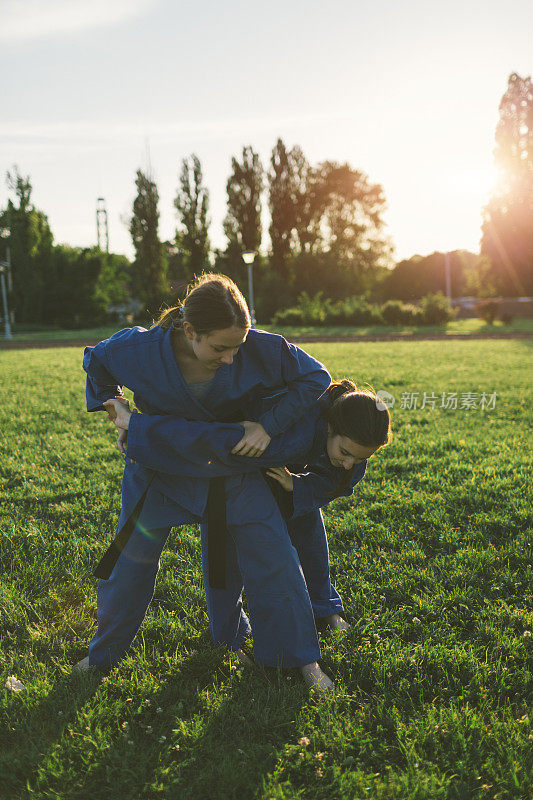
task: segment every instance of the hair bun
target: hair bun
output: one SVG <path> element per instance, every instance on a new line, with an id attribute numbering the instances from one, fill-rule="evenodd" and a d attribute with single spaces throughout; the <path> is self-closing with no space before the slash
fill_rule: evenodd
<path id="1" fill-rule="evenodd" d="M 332 403 L 343 395 L 356 391 L 357 388 L 354 382 L 346 378 L 339 381 L 332 382 L 327 391 Z"/>
<path id="2" fill-rule="evenodd" d="M 183 304 L 181 304 L 176 307 L 172 309 L 172 327 L 175 329 L 181 328 L 183 320 Z"/>

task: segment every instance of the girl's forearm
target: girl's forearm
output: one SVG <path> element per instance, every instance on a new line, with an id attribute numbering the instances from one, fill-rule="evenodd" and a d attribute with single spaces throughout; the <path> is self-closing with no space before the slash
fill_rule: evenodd
<path id="1" fill-rule="evenodd" d="M 289 460 L 301 460 L 310 449 L 314 435 L 314 421 L 312 417 L 300 422 L 281 435 L 274 437 L 263 454 L 255 458 L 232 455 L 231 450 L 243 436 L 243 426 L 232 423 L 190 421 L 176 417 L 133 414 L 129 422 L 127 457 L 151 469 L 171 474 L 193 477 L 210 477 L 240 474 L 266 467 L 278 466 Z"/>

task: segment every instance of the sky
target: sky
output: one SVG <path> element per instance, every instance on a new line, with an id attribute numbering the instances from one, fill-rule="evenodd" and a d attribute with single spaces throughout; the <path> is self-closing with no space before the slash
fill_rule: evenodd
<path id="1" fill-rule="evenodd" d="M 385 220 L 398 259 L 440 250 L 479 249 L 481 212 L 495 180 L 493 150 L 499 103 L 511 73 L 532 74 L 533 3 L 528 0 L 358 0 L 246 2 L 227 0 L 0 0 L 0 207 L 7 202 L 6 171 L 14 165 L 31 178 L 34 204 L 48 215 L 55 241 L 81 247 L 96 244 L 96 197 L 104 196 L 108 210 L 111 250 L 133 255 L 127 226 L 135 193 L 135 171 L 150 165 L 160 193 L 160 238 L 172 239 L 177 222 L 173 204 L 182 159 L 195 151 L 200 157 L 211 198 L 211 241 L 217 247 L 225 246 L 222 229 L 231 159 L 251 144 L 267 166 L 273 145 L 280 136 L 288 147 L 298 143 L 312 164 L 326 159 L 348 162 L 384 188 L 387 204 Z"/>

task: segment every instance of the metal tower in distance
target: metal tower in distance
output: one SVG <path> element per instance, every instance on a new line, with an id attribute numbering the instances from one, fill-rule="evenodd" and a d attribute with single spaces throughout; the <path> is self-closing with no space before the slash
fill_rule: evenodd
<path id="1" fill-rule="evenodd" d="M 109 252 L 109 240 L 108 217 L 104 198 L 100 196 L 97 200 L 96 220 L 97 228 L 97 245 L 100 250 L 105 250 L 105 252 Z"/>

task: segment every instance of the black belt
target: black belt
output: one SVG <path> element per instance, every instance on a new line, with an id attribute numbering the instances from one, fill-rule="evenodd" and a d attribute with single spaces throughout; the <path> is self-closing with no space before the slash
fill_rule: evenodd
<path id="1" fill-rule="evenodd" d="M 225 589 L 226 559 L 226 503 L 225 480 L 223 476 L 210 478 L 207 505 L 208 574 L 210 587 L 216 589 Z M 95 577 L 105 580 L 109 578 L 120 555 L 129 540 L 136 526 L 151 483 L 155 476 L 152 476 L 148 485 L 130 515 L 101 559 L 93 573 Z M 275 499 L 284 517 L 290 517 L 294 510 L 290 508 L 292 495 L 284 491 L 278 483 L 264 473 L 264 478 L 271 489 Z"/>
<path id="2" fill-rule="evenodd" d="M 208 566 L 209 584 L 211 588 L 226 589 L 225 577 L 226 569 L 226 510 L 225 479 L 222 475 L 209 479 L 209 487 L 207 503 L 207 518 Z M 137 523 L 150 485 L 155 475 L 152 475 L 148 485 L 136 505 L 134 509 L 98 564 L 94 572 L 94 576 L 104 580 L 109 579 L 117 560 L 132 534 Z M 238 410 L 221 421 L 226 422 L 237 422 L 244 419 L 243 411 Z"/>
<path id="3" fill-rule="evenodd" d="M 207 522 L 209 583 L 211 588 L 225 589 L 226 555 L 226 518 L 225 477 L 210 478 L 207 505 Z M 120 555 L 130 538 L 136 526 L 151 483 L 154 475 L 135 506 L 132 512 L 99 562 L 93 573 L 96 578 L 108 580 Z"/>
<path id="4" fill-rule="evenodd" d="M 207 503 L 207 526 L 208 568 L 209 584 L 212 589 L 226 589 L 225 579 L 226 573 L 226 501 L 225 478 L 221 476 L 210 479 Z"/>
<path id="5" fill-rule="evenodd" d="M 152 475 L 145 490 L 135 506 L 132 512 L 101 559 L 93 573 L 95 577 L 105 580 L 109 579 L 115 565 L 121 553 L 125 547 L 137 523 L 149 488 L 155 475 Z"/>
<path id="6" fill-rule="evenodd" d="M 210 479 L 207 506 L 207 532 L 208 554 L 208 575 L 210 587 L 216 589 L 226 589 L 226 536 L 227 532 L 226 515 L 226 500 L 225 477 L 218 476 Z M 219 421 L 229 423 L 237 423 L 245 419 L 246 415 L 240 408 Z"/>

